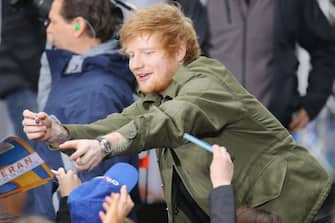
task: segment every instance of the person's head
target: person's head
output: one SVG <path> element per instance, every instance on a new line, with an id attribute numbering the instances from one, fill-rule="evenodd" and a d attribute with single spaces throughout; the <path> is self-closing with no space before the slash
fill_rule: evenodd
<path id="1" fill-rule="evenodd" d="M 282 223 L 280 216 L 262 209 L 254 208 L 243 207 L 237 209 L 237 223 Z"/>
<path id="2" fill-rule="evenodd" d="M 120 31 L 120 38 L 122 46 L 122 51 L 129 55 L 129 65 L 131 70 L 134 74 L 139 84 L 140 90 L 145 93 L 157 92 L 160 93 L 164 92 L 170 84 L 177 69 L 180 64 L 189 64 L 200 56 L 200 50 L 195 31 L 191 20 L 183 15 L 180 9 L 176 6 L 165 4 L 157 4 L 150 7 L 138 10 L 124 23 Z"/>
<path id="3" fill-rule="evenodd" d="M 116 193 L 120 193 L 121 185 L 125 185 L 128 193 L 132 190 L 137 183 L 138 179 L 138 173 L 137 169 L 128 163 L 118 162 L 111 167 L 104 175 L 105 176 L 97 177 L 85 182 L 76 188 L 69 194 L 67 202 L 70 208 L 71 220 L 72 222 L 91 223 L 101 222 L 99 218 L 99 212 L 103 210 L 103 204 L 107 195 L 108 197 L 112 192 Z"/>
<path id="4" fill-rule="evenodd" d="M 113 31 L 112 20 L 110 5 L 110 0 L 53 0 L 53 2 L 49 14 L 49 18 L 50 22 L 47 29 L 48 39 L 55 47 L 71 51 L 76 53 L 80 53 L 94 46 L 98 43 L 103 42 L 111 38 Z"/>

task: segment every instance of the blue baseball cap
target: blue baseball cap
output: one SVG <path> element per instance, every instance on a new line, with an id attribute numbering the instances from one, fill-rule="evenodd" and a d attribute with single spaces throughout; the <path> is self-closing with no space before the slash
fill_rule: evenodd
<path id="1" fill-rule="evenodd" d="M 104 175 L 105 176 L 96 177 L 82 184 L 70 193 L 67 202 L 69 206 L 71 217 L 71 222 L 90 223 L 100 223 L 101 221 L 99 217 L 99 211 L 103 210 L 102 205 L 104 201 L 106 196 L 111 194 L 113 192 L 119 193 L 122 185 L 126 185 L 128 193 L 130 192 L 137 183 L 138 179 L 138 172 L 136 168 L 129 164 L 120 162 L 113 165 Z"/>

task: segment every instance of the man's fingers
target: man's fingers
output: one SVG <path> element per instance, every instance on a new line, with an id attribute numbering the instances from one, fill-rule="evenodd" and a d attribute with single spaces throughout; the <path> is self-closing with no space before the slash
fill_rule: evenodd
<path id="1" fill-rule="evenodd" d="M 215 144 L 212 146 L 213 150 L 217 150 L 217 152 L 220 148 L 220 146 L 216 144 Z M 223 148 L 224 148 L 224 147 L 223 146 Z"/>
<path id="2" fill-rule="evenodd" d="M 102 203 L 104 204 L 102 205 L 104 210 L 107 211 L 110 205 L 107 200 L 108 196 L 104 199 L 106 200 Z"/>
<path id="3" fill-rule="evenodd" d="M 292 130 L 296 129 L 299 123 L 299 120 L 296 118 L 295 117 L 289 125 L 289 129 Z"/>
<path id="4" fill-rule="evenodd" d="M 70 157 L 70 159 L 77 162 L 78 159 L 81 158 L 87 152 L 85 147 L 81 146 L 80 142 L 82 141 L 80 140 L 71 140 L 64 142 L 65 143 L 59 145 L 59 148 L 62 150 L 71 149 L 75 149 L 76 151 Z M 81 163 L 84 163 L 82 160 Z M 80 164 L 79 162 L 78 164 Z"/>
<path id="5" fill-rule="evenodd" d="M 113 191 L 110 195 L 105 197 L 105 202 L 107 208 L 108 206 L 108 209 L 113 202 L 112 196 L 114 193 Z"/>
<path id="6" fill-rule="evenodd" d="M 104 222 L 106 217 L 105 213 L 103 211 L 99 211 L 99 216 L 102 222 Z M 106 210 L 106 209 L 105 208 L 105 210 Z"/>
<path id="7" fill-rule="evenodd" d="M 25 125 L 23 128 L 24 132 L 29 133 L 35 133 L 42 132 L 46 132 L 46 127 L 44 126 L 29 126 Z"/>
<path id="8" fill-rule="evenodd" d="M 87 163 L 88 164 L 92 164 L 95 160 L 95 158 L 94 151 L 91 149 L 83 151 L 82 152 L 80 156 L 80 162 L 83 164 Z M 79 151 L 79 150 L 75 153 L 79 152 L 78 153 L 82 151 Z M 74 157 L 75 159 L 77 158 L 75 157 Z"/>
<path id="9" fill-rule="evenodd" d="M 83 169 L 87 171 L 91 171 L 93 169 L 99 164 L 100 160 L 98 160 L 96 156 L 88 154 L 93 152 L 89 151 L 87 153 L 78 159 L 77 158 L 76 162 L 80 167 L 81 165 L 81 169 Z"/>
<path id="10" fill-rule="evenodd" d="M 93 140 L 71 140 L 59 145 L 60 150 L 72 149 L 76 150 L 70 157 L 71 160 L 75 161 L 75 166 L 77 170 L 84 171 L 90 170 L 96 167 L 101 161 L 103 157 L 102 151 L 101 150 L 97 141 Z"/>
<path id="11" fill-rule="evenodd" d="M 90 171 L 96 167 L 98 162 L 92 158 L 92 159 L 88 161 L 86 167 L 87 165 L 87 170 Z"/>
<path id="12" fill-rule="evenodd" d="M 64 150 L 69 149 L 78 149 L 80 141 L 81 140 L 70 140 L 68 141 L 67 141 L 59 145 L 59 148 Z"/>
<path id="13" fill-rule="evenodd" d="M 120 194 L 118 193 L 112 193 L 110 197 L 111 200 L 109 204 L 110 204 L 110 209 L 114 210 L 114 214 L 117 210 L 117 208 L 119 204 L 120 198 Z"/>
<path id="14" fill-rule="evenodd" d="M 59 169 L 58 167 L 57 173 L 58 171 L 58 175 L 65 175 L 65 171 L 64 168 L 60 167 Z"/>
<path id="15" fill-rule="evenodd" d="M 48 114 L 44 112 L 38 112 L 40 113 L 36 113 L 35 116 L 41 120 L 45 120 L 48 116 Z"/>
<path id="16" fill-rule="evenodd" d="M 34 120 L 35 123 L 37 118 L 39 120 L 44 120 L 48 118 L 48 114 L 44 112 L 35 113 L 27 109 L 23 111 L 23 115 L 24 119 L 29 120 Z"/>
<path id="17" fill-rule="evenodd" d="M 35 113 L 27 109 L 26 108 L 23 112 L 23 117 L 25 118 L 29 118 L 34 119 L 35 115 Z"/>
<path id="18" fill-rule="evenodd" d="M 87 165 L 80 165 L 76 163 L 78 162 L 75 162 L 74 165 L 77 171 L 82 172 L 82 171 L 86 171 L 89 169 L 85 166 Z"/>
<path id="19" fill-rule="evenodd" d="M 122 202 L 126 202 L 127 200 L 128 195 L 126 185 L 122 185 L 121 189 L 120 190 L 120 200 L 121 204 Z"/>
<path id="20" fill-rule="evenodd" d="M 301 119 L 299 119 L 297 118 L 293 120 L 289 126 L 290 130 L 293 132 L 295 132 L 303 128 L 304 128 L 304 127 L 306 123 Z"/>
<path id="21" fill-rule="evenodd" d="M 92 170 L 93 168 L 93 167 L 91 163 L 83 163 L 79 160 L 82 160 L 79 158 L 75 161 L 74 165 L 76 169 L 76 170 L 81 171 L 89 171 L 91 167 Z"/>
<path id="22" fill-rule="evenodd" d="M 291 123 L 289 124 L 289 128 L 291 132 L 295 132 L 301 129 L 305 128 L 309 121 L 310 121 L 308 113 L 304 110 L 306 109 L 301 109 L 293 115 Z"/>
<path id="23" fill-rule="evenodd" d="M 36 126 L 37 125 L 35 119 L 34 117 L 34 119 L 26 118 L 24 120 L 23 118 L 22 125 L 25 126 Z"/>
<path id="24" fill-rule="evenodd" d="M 40 132 L 32 133 L 26 133 L 28 138 L 31 140 L 41 140 L 45 135 L 45 131 L 41 132 L 40 130 Z"/>
<path id="25" fill-rule="evenodd" d="M 225 147 L 221 146 L 215 144 L 214 146 L 213 144 L 213 159 L 217 159 L 220 156 L 230 161 L 231 162 L 233 161 L 233 157 L 230 154 Z"/>

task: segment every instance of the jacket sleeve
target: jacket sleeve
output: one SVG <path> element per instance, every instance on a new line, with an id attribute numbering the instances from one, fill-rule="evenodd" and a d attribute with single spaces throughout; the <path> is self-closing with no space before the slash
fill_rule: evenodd
<path id="1" fill-rule="evenodd" d="M 133 118 L 133 120 L 116 131 L 131 140 L 130 148 L 139 151 L 144 148 L 175 148 L 185 143 L 183 139 L 183 134 L 188 133 L 201 138 L 218 132 L 230 124 L 242 118 L 245 113 L 241 100 L 234 95 L 220 84 L 208 78 L 195 78 L 184 85 L 179 91 L 178 95 L 173 98 L 166 97 L 162 99 L 162 103 L 157 106 L 152 105 L 149 111 Z"/>
<path id="2" fill-rule="evenodd" d="M 306 94 L 302 99 L 301 105 L 307 112 L 310 118 L 311 119 L 315 118 L 325 104 L 331 92 L 331 90 L 335 72 L 335 65 L 334 61 L 335 55 L 335 39 L 333 30 L 326 18 L 320 9 L 318 3 L 314 0 L 308 1 L 300 1 L 304 6 L 300 13 L 301 13 L 299 24 L 301 29 L 297 32 L 299 36 L 298 38 L 299 44 L 309 52 L 311 59 L 311 64 L 312 68 L 308 77 L 308 85 Z"/>
<path id="3" fill-rule="evenodd" d="M 211 191 L 209 197 L 210 213 L 211 223 L 223 223 L 221 222 L 230 223 L 235 223 L 236 221 L 236 212 L 235 205 L 234 190 L 233 185 L 224 185 L 226 186 L 221 186 L 216 188 Z"/>
<path id="4" fill-rule="evenodd" d="M 125 154 L 137 153 L 144 149 L 159 148 L 175 148 L 185 143 L 182 135 L 186 132 L 201 138 L 212 133 L 216 133 L 231 124 L 243 118 L 246 112 L 241 100 L 231 93 L 230 85 L 223 85 L 212 79 L 199 77 L 191 80 L 182 86 L 177 96 L 173 98 L 166 97 L 162 98 L 158 95 L 152 100 L 147 97 L 137 101 L 122 112 L 118 114 L 113 114 L 104 119 L 88 125 L 64 125 L 69 130 L 71 139 L 92 139 L 98 136 L 112 132 L 117 131 L 130 140 L 130 144 Z"/>
<path id="5" fill-rule="evenodd" d="M 63 126 L 69 131 L 71 139 L 93 139 L 99 136 L 107 134 L 118 129 L 124 125 L 130 122 L 136 115 L 141 114 L 138 104 L 141 101 L 139 100 L 128 107 L 124 109 L 122 113 L 114 113 L 109 115 L 105 118 L 92 123 L 83 125 L 79 124 L 69 124 Z"/>
<path id="6" fill-rule="evenodd" d="M 60 198 L 59 209 L 56 214 L 56 223 L 71 223 L 71 219 L 69 207 L 67 203 L 68 196 L 67 198 L 67 196 L 65 197 Z"/>

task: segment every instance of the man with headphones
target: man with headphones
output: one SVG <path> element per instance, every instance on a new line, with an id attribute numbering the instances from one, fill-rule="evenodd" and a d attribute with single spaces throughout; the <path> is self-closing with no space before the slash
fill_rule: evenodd
<path id="1" fill-rule="evenodd" d="M 45 50 L 48 66 L 42 63 L 41 78 L 51 74 L 51 87 L 43 111 L 52 115 L 62 123 L 89 123 L 105 117 L 110 113 L 119 112 L 132 103 L 136 85 L 135 80 L 128 67 L 128 61 L 118 52 L 119 42 L 115 37 L 119 24 L 119 19 L 110 14 L 116 6 L 111 6 L 110 0 L 54 0 L 49 13 L 49 23 L 47 27 L 47 39 L 53 48 Z M 31 208 L 30 213 L 47 217 L 55 221 L 55 214 L 51 199 L 53 191 L 53 183 L 49 183 L 33 190 L 28 198 L 28 204 Z M 119 156 L 114 159 L 106 161 L 86 172 L 78 172 L 81 181 L 86 181 L 94 177 L 103 175 L 106 170 L 116 162 L 127 162 L 137 167 L 138 161 L 137 155 L 130 156 Z M 50 168 L 57 169 L 64 166 L 60 152 L 49 150 L 46 143 L 36 143 L 35 149 Z M 40 84 L 39 89 L 44 88 Z"/>

